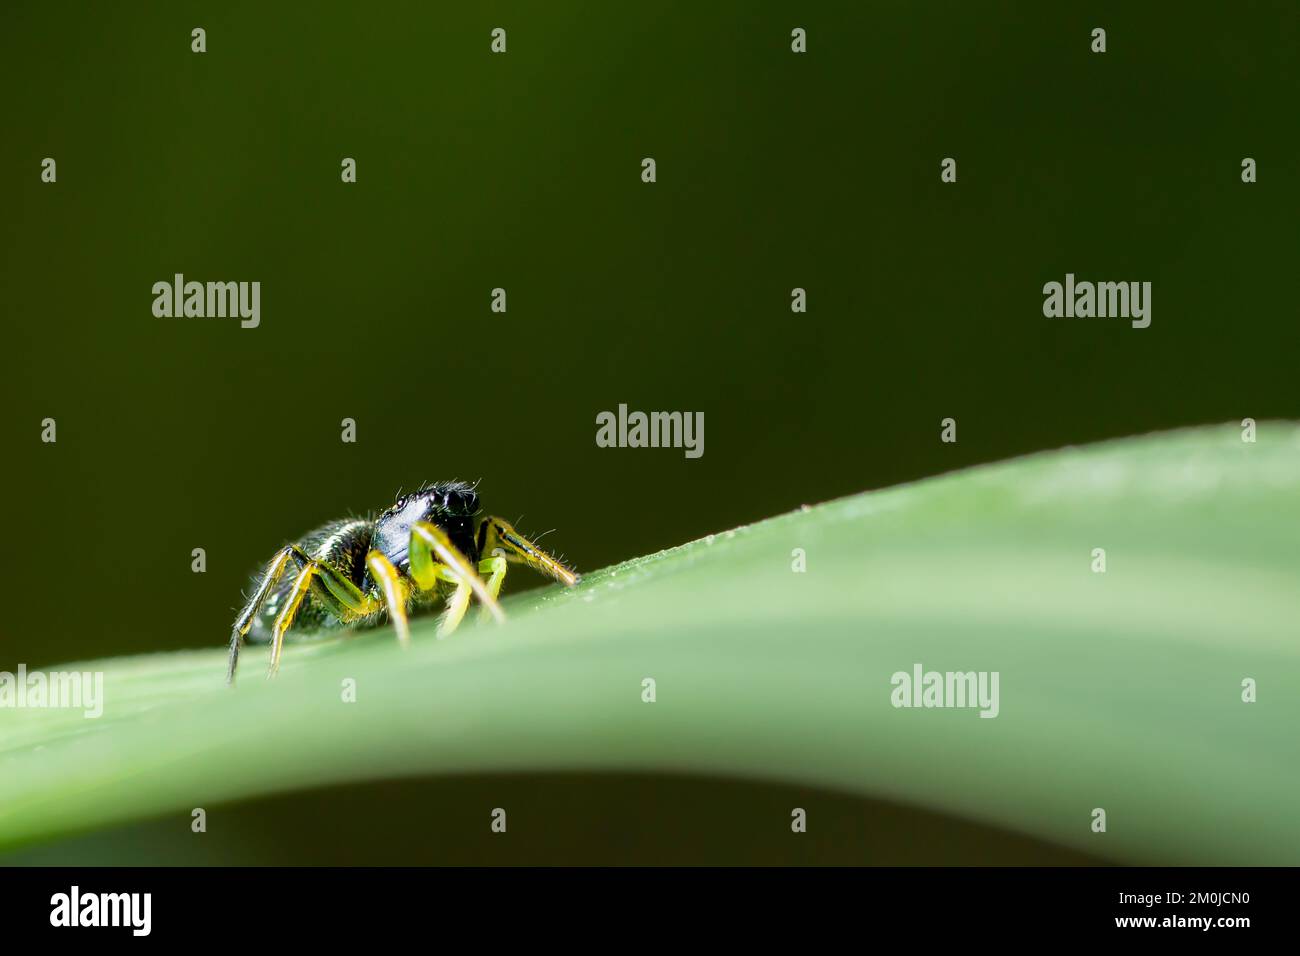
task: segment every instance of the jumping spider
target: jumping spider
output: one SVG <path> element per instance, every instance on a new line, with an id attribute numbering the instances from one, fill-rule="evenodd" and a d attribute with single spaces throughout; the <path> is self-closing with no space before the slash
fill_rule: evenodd
<path id="1" fill-rule="evenodd" d="M 403 496 L 374 520 L 347 519 L 330 522 L 280 550 L 255 581 L 255 590 L 236 620 L 231 637 L 227 682 L 232 684 L 243 640 L 272 643 L 268 678 L 277 672 L 286 632 L 298 625 L 305 630 L 377 623 L 386 612 L 402 645 L 409 643 L 408 612 L 446 600 L 446 611 L 437 631 L 440 638 L 454 631 L 466 612 L 472 592 L 494 618 L 505 619 L 497 600 L 508 562 L 523 563 L 569 587 L 580 581 L 579 575 L 535 545 L 501 518 L 478 515 L 479 501 L 473 486 L 459 482 L 440 482 Z"/>

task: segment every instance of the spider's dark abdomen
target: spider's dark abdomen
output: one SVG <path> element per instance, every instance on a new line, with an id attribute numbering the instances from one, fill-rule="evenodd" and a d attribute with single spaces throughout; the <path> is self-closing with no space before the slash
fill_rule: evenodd
<path id="1" fill-rule="evenodd" d="M 371 547 L 375 523 L 361 519 L 341 519 L 323 525 L 300 538 L 297 543 L 309 555 L 339 570 L 360 587 L 366 577 L 365 558 Z M 291 595 L 298 572 L 297 564 L 291 563 L 254 620 L 247 639 L 254 642 L 269 641 L 275 619 Z M 293 630 L 304 632 L 340 626 L 340 622 L 309 593 L 304 599 L 293 625 Z M 261 577 L 260 573 L 254 577 L 254 588 Z"/>

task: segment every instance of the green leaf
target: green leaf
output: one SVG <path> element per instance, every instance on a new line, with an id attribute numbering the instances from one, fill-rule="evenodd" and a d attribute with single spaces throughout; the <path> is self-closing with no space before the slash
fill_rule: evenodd
<path id="1" fill-rule="evenodd" d="M 291 646 L 276 680 L 262 680 L 265 647 L 246 651 L 237 687 L 224 687 L 223 620 L 192 638 L 208 650 L 108 660 L 59 668 L 104 672 L 104 711 L 97 720 L 72 710 L 0 708 L 0 846 L 12 846 L 151 815 L 175 814 L 255 795 L 379 777 L 495 771 L 674 771 L 791 781 L 910 803 L 1025 833 L 1122 862 L 1300 864 L 1300 768 L 1295 735 L 1300 722 L 1300 546 L 1300 428 L 1264 422 L 1253 445 L 1233 426 L 1202 428 L 1041 454 L 800 510 L 590 574 L 576 590 L 545 589 L 508 602 L 505 626 L 471 620 L 451 639 L 436 640 L 432 621 L 416 621 L 411 649 L 400 650 L 388 629 Z M 975 709 L 895 708 L 890 677 L 919 663 L 927 670 L 999 672 L 999 716 L 983 720 Z M 1106 811 L 1107 833 L 1091 832 L 1093 808 Z M 1258 701 L 1242 702 L 1242 681 L 1258 681 Z M 1106 549 L 1106 573 L 1093 572 L 1094 548 Z M 356 703 L 342 702 L 343 680 L 356 681 Z M 794 548 L 806 553 L 807 572 L 792 571 Z M 645 678 L 655 680 L 655 703 L 642 702 Z"/>

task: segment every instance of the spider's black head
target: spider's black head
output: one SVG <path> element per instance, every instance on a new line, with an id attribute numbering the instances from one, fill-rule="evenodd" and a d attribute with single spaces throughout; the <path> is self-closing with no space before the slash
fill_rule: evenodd
<path id="1" fill-rule="evenodd" d="M 425 521 L 440 527 L 448 536 L 452 543 L 473 565 L 479 560 L 474 531 L 474 517 L 479 509 L 478 496 L 471 485 L 461 482 L 440 482 L 402 496 L 376 520 L 371 546 L 382 551 L 399 569 L 406 570 L 409 566 L 408 551 L 411 527 L 418 521 Z"/>

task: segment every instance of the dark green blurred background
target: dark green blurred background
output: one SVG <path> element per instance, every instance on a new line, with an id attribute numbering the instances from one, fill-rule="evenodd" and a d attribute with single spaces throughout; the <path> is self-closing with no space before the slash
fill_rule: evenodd
<path id="1" fill-rule="evenodd" d="M 287 539 L 328 518 L 384 507 L 399 487 L 450 476 L 478 479 L 486 507 L 520 523 L 587 570 L 812 502 L 1030 451 L 1193 423 L 1300 416 L 1295 380 L 1300 10 L 1295 4 L 768 3 L 136 3 L 118 6 L 10 2 L 0 17 L 2 226 L 5 576 L 14 589 L 0 625 L 0 668 L 222 643 L 248 573 Z M 479 858 L 450 832 L 425 845 L 368 812 L 387 794 L 453 820 L 500 781 L 368 787 L 307 800 L 301 814 L 274 800 L 243 809 L 240 827 L 269 831 L 222 861 L 461 862 Z M 597 787 L 566 858 L 663 861 L 663 828 L 602 857 L 618 821 L 668 805 L 788 801 L 784 792 L 729 782 L 511 781 L 544 801 Z M 1152 281 L 1152 324 L 1043 318 L 1041 285 L 1069 271 L 1084 279 Z M 189 279 L 262 282 L 261 327 L 244 331 L 234 319 L 155 319 L 151 286 L 179 271 Z M 595 415 L 618 407 L 705 412 L 705 454 L 595 447 Z M 162 829 L 73 845 L 59 859 L 183 860 Z M 1028 859 L 1004 839 L 962 856 L 922 837 L 959 824 L 913 815 L 914 859 Z M 859 845 L 789 858 L 901 862 L 868 848 L 890 824 L 869 826 Z M 753 860 L 740 827 L 730 849 L 722 836 L 674 859 Z M 830 795 L 802 795 L 835 803 L 845 819 L 886 820 L 902 812 Z M 411 852 L 380 857 L 338 848 L 402 840 Z M 489 30 L 508 29 L 508 54 L 489 53 Z M 959 443 L 939 443 L 942 417 L 958 419 Z M 940 183 L 940 159 L 957 158 L 958 183 Z M 808 289 L 808 314 L 789 312 L 794 286 Z M 1242 157 L 1259 161 L 1259 183 L 1240 182 Z M 509 312 L 489 312 L 490 289 L 507 289 Z M 794 26 L 808 30 L 808 54 L 789 52 Z M 40 443 L 42 418 L 58 420 L 58 444 Z M 340 183 L 341 158 L 357 159 L 358 183 Z M 1108 53 L 1089 52 L 1094 26 L 1107 28 Z M 190 52 L 190 29 L 206 28 L 208 53 Z M 341 418 L 358 421 L 357 444 L 340 442 Z M 39 181 L 45 156 L 58 160 L 58 183 Z M 207 574 L 190 572 L 193 547 L 207 549 Z M 644 156 L 658 161 L 658 183 L 640 182 Z"/>

